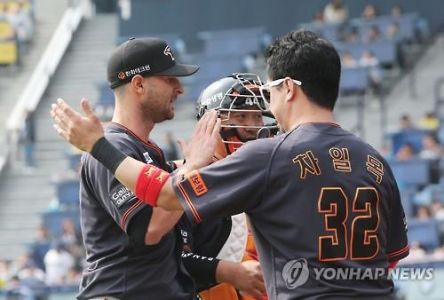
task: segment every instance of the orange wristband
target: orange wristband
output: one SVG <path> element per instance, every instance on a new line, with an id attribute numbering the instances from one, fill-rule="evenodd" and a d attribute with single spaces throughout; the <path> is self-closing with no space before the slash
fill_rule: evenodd
<path id="1" fill-rule="evenodd" d="M 159 168 L 152 165 L 146 164 L 142 169 L 139 174 L 136 184 L 135 191 L 138 199 L 147 204 L 151 206 L 156 206 L 158 197 L 163 186 L 171 175 L 169 173 Z"/>

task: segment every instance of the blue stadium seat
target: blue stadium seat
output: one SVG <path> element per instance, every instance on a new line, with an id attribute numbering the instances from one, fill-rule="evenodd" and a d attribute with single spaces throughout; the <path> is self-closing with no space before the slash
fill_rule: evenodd
<path id="1" fill-rule="evenodd" d="M 407 218 L 408 219 L 412 218 L 414 215 L 413 198 L 415 194 L 415 190 L 414 189 L 410 189 L 406 188 L 408 189 L 400 189 L 400 192 L 401 202 L 404 209 L 405 214 Z"/>
<path id="2" fill-rule="evenodd" d="M 219 39 L 224 39 L 231 38 L 235 35 L 238 37 L 246 37 L 253 36 L 257 37 L 265 33 L 265 28 L 261 26 L 257 26 L 259 27 L 238 28 L 221 30 L 203 31 L 197 33 L 197 37 L 202 40 Z"/>
<path id="3" fill-rule="evenodd" d="M 415 129 L 409 129 L 390 134 L 389 136 L 391 140 L 392 146 L 392 154 L 394 155 L 398 152 L 401 147 L 407 143 L 411 144 L 418 153 L 422 148 L 422 141 L 425 135 L 431 132 L 427 130 Z"/>
<path id="4" fill-rule="evenodd" d="M 265 32 L 264 27 L 253 27 L 251 28 L 247 28 L 223 30 L 199 32 L 197 35 L 204 43 L 204 52 L 206 56 L 210 57 L 228 55 L 233 55 L 242 56 L 251 53 L 255 53 L 259 51 L 261 47 L 261 39 Z"/>
<path id="5" fill-rule="evenodd" d="M 107 82 L 102 82 L 98 84 L 99 93 L 99 97 L 97 103 L 97 104 L 108 105 L 114 105 L 114 95 L 112 90 Z"/>
<path id="6" fill-rule="evenodd" d="M 417 25 L 420 19 L 417 13 L 408 13 L 410 14 L 405 14 L 400 17 L 402 18 L 397 19 L 393 19 L 393 21 L 397 22 L 399 25 L 399 34 L 402 39 L 404 39 L 411 40 L 415 38 L 415 32 L 417 28 Z"/>
<path id="7" fill-rule="evenodd" d="M 351 93 L 364 93 L 369 86 L 368 69 L 367 67 L 358 67 L 354 68 L 344 68 L 341 73 L 340 84 L 339 88 L 342 93 L 350 94 Z"/>
<path id="8" fill-rule="evenodd" d="M 112 90 L 109 86 L 107 82 L 102 82 L 97 85 L 97 87 L 99 91 L 99 96 L 97 100 L 94 104 L 95 113 L 103 120 L 107 120 L 111 118 L 114 110 L 114 95 Z"/>
<path id="9" fill-rule="evenodd" d="M 81 159 L 82 153 L 69 153 L 65 156 L 67 156 L 68 160 L 69 169 L 75 171 L 77 171 Z"/>
<path id="10" fill-rule="evenodd" d="M 226 76 L 236 72 L 239 72 L 241 68 L 241 57 L 236 55 L 226 55 L 217 57 L 205 56 L 197 57 L 191 62 L 200 66 L 199 72 L 194 75 L 194 81 L 204 80 L 208 82 L 211 82 L 224 76 Z"/>
<path id="11" fill-rule="evenodd" d="M 418 13 L 411 13 L 409 14 L 404 14 L 399 18 L 395 18 L 391 16 L 382 16 L 369 20 L 358 18 L 350 20 L 350 25 L 357 28 L 360 33 L 361 37 L 365 37 L 369 29 L 374 26 L 378 28 L 383 36 L 386 31 L 388 26 L 392 23 L 396 23 L 399 27 L 399 39 L 405 39 L 409 40 L 414 39 L 416 22 L 418 21 Z"/>
<path id="12" fill-rule="evenodd" d="M 397 181 L 402 185 L 409 187 L 410 186 L 419 186 L 428 184 L 430 181 L 430 161 L 418 159 L 413 159 L 405 161 L 397 161 L 393 160 L 389 162 L 391 168 Z"/>
<path id="13" fill-rule="evenodd" d="M 235 36 L 225 39 L 216 39 L 206 40 L 204 44 L 204 51 L 207 56 L 216 56 L 229 54 L 244 55 L 252 53 L 257 53 L 260 49 L 260 37 L 242 37 Z"/>
<path id="14" fill-rule="evenodd" d="M 308 23 L 304 23 L 298 26 L 299 29 L 302 29 L 312 31 L 320 35 L 331 42 L 336 42 L 340 40 L 341 36 L 341 30 L 346 28 L 346 24 L 345 23 L 333 24 L 327 24 L 314 22 L 310 22 Z"/>
<path id="15" fill-rule="evenodd" d="M 359 59 L 365 51 L 371 51 L 381 64 L 394 64 L 396 61 L 396 43 L 391 40 L 382 40 L 377 42 L 369 43 L 355 43 L 351 44 L 337 43 L 334 44 L 338 51 L 343 52 L 347 51 L 351 53 L 355 58 Z"/>
<path id="16" fill-rule="evenodd" d="M 79 184 L 79 180 L 75 179 L 71 180 L 70 178 L 69 180 L 65 180 L 58 182 L 57 181 L 56 190 L 56 194 L 58 201 L 61 206 L 67 206 L 69 207 L 74 206 L 78 206 L 79 204 L 79 191 L 80 187 Z"/>
<path id="17" fill-rule="evenodd" d="M 418 242 L 424 247 L 428 250 L 432 250 L 438 247 L 440 243 L 439 236 L 438 223 L 435 219 L 425 220 L 421 220 L 413 219 L 408 222 L 408 238 L 410 243 L 414 242 Z"/>
<path id="18" fill-rule="evenodd" d="M 71 219 L 75 224 L 77 229 L 80 230 L 80 217 L 79 210 L 59 210 L 55 211 L 45 212 L 42 216 L 44 225 L 48 230 L 52 237 L 59 237 L 62 232 L 62 224 L 65 219 Z"/>
<path id="19" fill-rule="evenodd" d="M 444 126 L 441 125 L 438 129 L 437 132 L 437 136 L 439 140 L 440 143 L 443 144 L 444 144 Z"/>
<path id="20" fill-rule="evenodd" d="M 366 49 L 370 50 L 375 56 L 379 61 L 382 64 L 394 64 L 396 61 L 396 44 L 394 41 L 390 40 L 383 40 L 376 42 L 367 44 L 367 45 Z"/>

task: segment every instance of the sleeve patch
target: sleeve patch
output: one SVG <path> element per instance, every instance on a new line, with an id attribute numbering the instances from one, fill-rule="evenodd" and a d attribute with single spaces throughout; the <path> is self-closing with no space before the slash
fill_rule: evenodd
<path id="1" fill-rule="evenodd" d="M 187 179 L 194 192 L 197 197 L 199 197 L 207 193 L 208 189 L 199 172 L 197 170 L 192 172 L 187 176 Z"/>

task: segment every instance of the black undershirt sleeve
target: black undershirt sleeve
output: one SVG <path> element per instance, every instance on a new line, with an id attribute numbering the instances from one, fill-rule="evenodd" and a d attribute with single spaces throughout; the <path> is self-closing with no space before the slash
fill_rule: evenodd
<path id="1" fill-rule="evenodd" d="M 150 246 L 145 245 L 145 237 L 150 219 L 153 211 L 151 207 L 147 206 L 142 209 L 134 216 L 132 217 L 130 222 L 128 226 L 127 233 L 128 234 L 132 250 L 134 250 L 136 254 L 140 254 Z"/>
<path id="2" fill-rule="evenodd" d="M 196 284 L 196 288 L 198 292 L 209 288 L 217 284 L 216 279 L 216 269 L 220 259 L 213 257 L 208 257 L 199 255 L 189 252 L 182 252 L 182 261 L 185 266 L 187 270 L 194 279 Z"/>

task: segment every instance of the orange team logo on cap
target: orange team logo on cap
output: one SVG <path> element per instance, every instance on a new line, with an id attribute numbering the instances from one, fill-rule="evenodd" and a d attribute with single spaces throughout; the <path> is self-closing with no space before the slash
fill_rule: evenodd
<path id="1" fill-rule="evenodd" d="M 172 60 L 173 62 L 175 59 L 173 56 L 170 46 L 166 46 L 166 48 L 165 48 L 163 53 L 165 54 L 163 55 L 169 56 L 170 56 L 170 57 Z"/>
<path id="2" fill-rule="evenodd" d="M 125 79 L 125 77 L 126 77 L 124 72 L 119 72 L 118 74 L 118 78 L 121 80 Z"/>
<path id="3" fill-rule="evenodd" d="M 188 178 L 188 180 L 196 196 L 201 196 L 208 192 L 208 189 L 206 185 L 198 171 L 193 171 L 187 176 Z"/>

